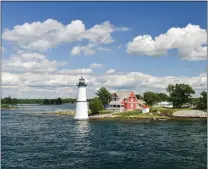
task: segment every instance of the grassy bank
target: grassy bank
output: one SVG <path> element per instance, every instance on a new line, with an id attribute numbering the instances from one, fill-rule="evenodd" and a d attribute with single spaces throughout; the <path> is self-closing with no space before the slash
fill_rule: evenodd
<path id="1" fill-rule="evenodd" d="M 156 114 L 157 113 L 148 114 L 150 113 L 142 113 L 139 111 L 126 111 L 128 112 L 124 112 L 114 113 L 114 116 L 115 114 L 117 118 L 128 118 L 143 119 L 170 119 L 170 117 Z"/>
<path id="2" fill-rule="evenodd" d="M 73 111 L 57 111 L 52 114 L 61 115 L 67 115 L 74 116 L 75 114 L 75 112 Z"/>
<path id="3" fill-rule="evenodd" d="M 191 110 L 193 109 L 184 108 L 180 109 L 166 108 L 158 108 L 156 109 L 151 109 L 151 113 L 141 113 L 141 111 L 135 111 L 117 112 L 112 112 L 105 110 L 102 111 L 96 114 L 92 114 L 91 111 L 88 112 L 89 118 L 93 120 L 94 119 L 124 119 L 122 120 L 129 119 L 148 119 L 159 120 L 178 119 L 194 119 L 190 117 L 173 117 L 172 114 L 177 111 L 186 110 Z M 73 116 L 75 115 L 75 111 L 71 110 L 66 110 L 68 111 L 58 111 L 51 113 L 46 113 L 46 114 L 65 115 Z"/>
<path id="4" fill-rule="evenodd" d="M 177 111 L 188 110 L 194 110 L 190 108 L 169 108 L 159 107 L 155 108 L 157 107 L 152 107 L 150 110 L 152 113 L 161 115 L 171 117 L 173 113 Z"/>
<path id="5" fill-rule="evenodd" d="M 15 106 L 11 106 L 8 104 L 1 104 L 1 109 L 4 110 L 17 109 L 19 109 Z"/>
<path id="6" fill-rule="evenodd" d="M 197 118 L 199 117 L 188 117 L 190 116 L 184 117 L 179 117 L 173 116 L 173 113 L 179 111 L 189 110 L 193 110 L 194 109 L 186 108 L 180 108 L 182 109 L 176 108 L 154 108 L 156 109 L 151 109 L 151 112 L 149 113 L 141 113 L 141 111 L 135 111 L 117 112 L 111 112 L 107 114 L 101 114 L 91 115 L 91 118 L 89 119 L 150 119 L 159 120 L 176 119 L 190 119 Z M 205 117 L 201 117 L 199 118 L 204 118 Z"/>

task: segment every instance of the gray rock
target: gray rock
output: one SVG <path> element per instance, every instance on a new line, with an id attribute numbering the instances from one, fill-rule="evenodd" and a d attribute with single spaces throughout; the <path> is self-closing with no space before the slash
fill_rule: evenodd
<path id="1" fill-rule="evenodd" d="M 207 117 L 208 114 L 207 113 L 200 110 L 180 110 L 182 111 L 178 111 L 174 112 L 172 116 L 175 117 Z"/>

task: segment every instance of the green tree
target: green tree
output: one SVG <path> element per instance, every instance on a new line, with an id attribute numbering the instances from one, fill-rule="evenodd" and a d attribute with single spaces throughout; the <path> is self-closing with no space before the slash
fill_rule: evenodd
<path id="1" fill-rule="evenodd" d="M 55 103 L 58 105 L 62 104 L 62 101 L 60 97 L 57 99 L 56 99 Z"/>
<path id="2" fill-rule="evenodd" d="M 9 97 L 5 97 L 4 100 L 5 100 L 5 104 L 12 104 L 12 99 L 9 94 Z"/>
<path id="3" fill-rule="evenodd" d="M 204 91 L 200 93 L 201 97 L 199 99 L 197 106 L 198 109 L 202 110 L 206 110 L 207 108 L 207 93 L 208 92 Z"/>
<path id="4" fill-rule="evenodd" d="M 96 94 L 101 100 L 103 106 L 109 104 L 109 103 L 111 100 L 111 93 L 105 88 L 103 87 L 99 89 L 96 93 Z"/>
<path id="5" fill-rule="evenodd" d="M 160 96 L 161 101 L 168 101 L 169 100 L 169 96 L 164 93 L 158 93 L 159 98 Z"/>
<path id="6" fill-rule="evenodd" d="M 12 98 L 11 100 L 11 104 L 15 105 L 16 103 L 17 105 L 18 101 L 16 98 Z"/>
<path id="7" fill-rule="evenodd" d="M 171 101 L 172 102 L 174 107 L 178 107 L 179 108 L 184 104 L 189 103 L 191 100 L 191 95 L 194 94 L 195 94 L 195 92 L 190 85 L 184 84 L 178 84 L 174 85 L 170 84 L 170 86 L 169 84 L 166 90 L 169 92 L 170 96 L 169 101 Z"/>
<path id="8" fill-rule="evenodd" d="M 55 99 L 50 99 L 49 102 L 49 104 L 55 104 L 56 99 L 55 101 Z"/>
<path id="9" fill-rule="evenodd" d="M 139 99 L 143 100 L 144 99 L 141 95 L 137 94 L 136 93 L 136 98 Z"/>
<path id="10" fill-rule="evenodd" d="M 196 107 L 197 107 L 199 100 L 199 98 L 190 98 L 190 104 Z"/>
<path id="11" fill-rule="evenodd" d="M 160 101 L 161 101 L 161 100 L 157 93 L 152 92 L 148 91 L 149 92 L 145 92 L 143 98 L 144 96 L 144 101 L 149 105 L 151 106 L 156 103 Z"/>
<path id="12" fill-rule="evenodd" d="M 48 103 L 49 105 L 49 100 L 48 99 L 44 99 L 43 102 L 43 104 L 47 105 Z"/>
<path id="13" fill-rule="evenodd" d="M 102 103 L 100 99 L 96 97 L 96 98 L 90 100 L 89 105 L 89 109 L 91 110 L 92 114 L 98 114 L 103 108 Z"/>

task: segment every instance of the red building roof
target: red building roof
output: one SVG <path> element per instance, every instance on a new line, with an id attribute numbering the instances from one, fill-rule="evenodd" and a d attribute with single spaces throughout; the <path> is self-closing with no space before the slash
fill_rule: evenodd
<path id="1" fill-rule="evenodd" d="M 142 108 L 149 108 L 149 106 L 145 105 L 143 105 Z"/>

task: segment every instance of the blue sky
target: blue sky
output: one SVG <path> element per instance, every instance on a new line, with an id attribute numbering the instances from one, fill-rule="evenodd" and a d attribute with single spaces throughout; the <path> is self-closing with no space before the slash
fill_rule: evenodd
<path id="1" fill-rule="evenodd" d="M 2 2 L 2 33 L 6 29 L 13 30 L 15 25 L 22 25 L 25 23 L 31 23 L 39 21 L 42 23 L 48 19 L 53 19 L 64 25 L 70 24 L 72 20 L 81 20 L 85 26 L 85 30 L 92 28 L 95 24 L 99 25 L 106 21 L 108 21 L 116 27 L 128 28 L 128 31 L 114 31 L 110 34 L 114 41 L 115 42 L 103 44 L 99 47 L 107 48 L 111 51 L 103 51 L 97 50 L 94 54 L 87 56 L 83 53 L 73 55 L 71 52 L 74 46 L 85 46 L 91 43 L 87 40 L 79 40 L 68 43 L 63 42 L 54 46 L 49 50 L 39 53 L 44 54 L 48 60 L 67 61 L 69 64 L 62 67 L 57 67 L 57 71 L 64 69 L 78 69 L 87 68 L 94 63 L 101 64 L 104 66 L 95 70 L 90 74 L 101 76 L 109 69 L 115 69 L 117 73 L 121 72 L 125 74 L 132 72 L 139 72 L 150 75 L 154 77 L 159 77 L 174 76 L 178 77 L 182 76 L 189 77 L 197 77 L 206 71 L 206 59 L 185 59 L 178 53 L 178 48 L 183 52 L 188 49 L 190 46 L 185 49 L 183 47 L 173 47 L 167 50 L 167 53 L 163 56 L 147 55 L 143 53 L 148 52 L 142 50 L 143 54 L 140 54 L 141 50 L 135 54 L 131 51 L 127 53 L 127 44 L 134 41 L 132 40 L 136 37 L 148 34 L 154 39 L 155 37 L 165 33 L 171 28 L 176 27 L 181 29 L 187 26 L 188 24 L 200 26 L 200 29 L 206 29 L 206 2 Z M 12 42 L 6 38 L 3 38 L 3 46 L 6 50 L 3 53 L 3 60 L 9 60 L 11 57 L 19 47 L 17 43 Z M 183 43 L 188 43 L 188 38 Z"/>

